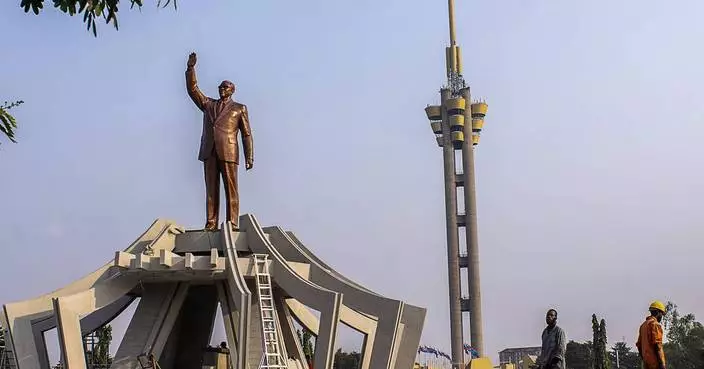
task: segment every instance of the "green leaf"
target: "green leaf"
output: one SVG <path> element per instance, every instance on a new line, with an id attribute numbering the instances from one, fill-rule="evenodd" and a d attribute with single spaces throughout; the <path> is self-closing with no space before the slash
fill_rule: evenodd
<path id="1" fill-rule="evenodd" d="M 31 6 L 31 2 L 27 0 L 23 0 L 20 5 L 24 10 L 26 14 L 28 12 Z"/>

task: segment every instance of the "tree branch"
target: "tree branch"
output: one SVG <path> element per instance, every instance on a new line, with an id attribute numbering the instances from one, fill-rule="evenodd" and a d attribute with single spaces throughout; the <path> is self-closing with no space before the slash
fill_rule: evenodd
<path id="1" fill-rule="evenodd" d="M 16 101 L 11 103 L 5 102 L 0 106 L 0 133 L 4 134 L 11 142 L 16 143 L 15 135 L 15 131 L 17 127 L 16 120 L 8 111 L 13 108 L 18 106 L 25 102 L 22 101 Z"/>
<path id="2" fill-rule="evenodd" d="M 87 30 L 92 31 L 93 35 L 97 38 L 96 17 L 102 17 L 106 24 L 112 23 L 115 29 L 119 30 L 117 18 L 119 0 L 53 0 L 54 7 L 62 12 L 71 16 L 79 14 L 83 14 L 83 22 L 86 24 Z M 37 16 L 44 8 L 44 0 L 22 0 L 20 5 L 27 14 L 30 10 Z M 157 7 L 164 8 L 173 1 L 174 9 L 178 9 L 176 0 L 157 0 Z M 140 9 L 143 5 L 143 0 L 123 0 L 123 5 L 125 1 L 130 1 L 130 10 L 136 6 Z"/>

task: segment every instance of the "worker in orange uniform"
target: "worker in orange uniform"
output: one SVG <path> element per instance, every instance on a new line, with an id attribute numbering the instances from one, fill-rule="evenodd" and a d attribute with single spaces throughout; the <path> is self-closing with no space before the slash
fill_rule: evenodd
<path id="1" fill-rule="evenodd" d="M 650 315 L 646 319 L 644 323 L 640 326 L 638 339 L 636 345 L 640 356 L 643 362 L 643 369 L 666 369 L 665 355 L 663 349 L 663 330 L 660 323 L 666 311 L 665 305 L 659 301 L 655 301 L 649 306 Z"/>

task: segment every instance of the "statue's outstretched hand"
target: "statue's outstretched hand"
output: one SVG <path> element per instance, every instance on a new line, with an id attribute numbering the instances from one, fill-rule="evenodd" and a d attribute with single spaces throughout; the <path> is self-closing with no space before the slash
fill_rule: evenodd
<path id="1" fill-rule="evenodd" d="M 190 53 L 187 64 L 188 67 L 194 67 L 197 61 L 197 57 L 195 52 L 191 52 L 193 53 Z"/>
<path id="2" fill-rule="evenodd" d="M 253 161 L 247 160 L 246 163 L 246 170 L 248 170 L 252 169 L 253 165 Z"/>

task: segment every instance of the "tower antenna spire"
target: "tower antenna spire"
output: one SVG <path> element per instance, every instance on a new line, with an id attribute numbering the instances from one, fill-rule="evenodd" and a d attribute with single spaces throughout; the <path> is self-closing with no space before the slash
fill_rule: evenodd
<path id="1" fill-rule="evenodd" d="M 460 49 L 456 41 L 454 7 L 454 0 L 448 0 L 448 14 L 449 36 L 449 45 L 446 49 L 446 60 L 447 84 L 452 96 L 461 96 L 461 90 L 467 86 L 462 76 L 462 70 Z"/>
<path id="2" fill-rule="evenodd" d="M 449 28 L 450 46 L 455 46 L 456 44 L 455 32 L 454 13 L 454 0 L 448 0 L 448 12 Z"/>

